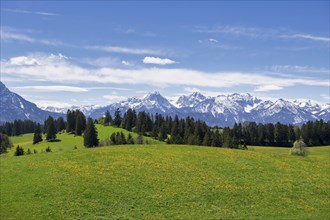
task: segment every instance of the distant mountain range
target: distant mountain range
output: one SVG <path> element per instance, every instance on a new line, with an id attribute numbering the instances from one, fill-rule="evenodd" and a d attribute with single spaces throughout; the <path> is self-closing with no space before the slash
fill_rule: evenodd
<path id="1" fill-rule="evenodd" d="M 64 115 L 62 114 L 43 110 L 39 108 L 33 103 L 26 100 L 17 94 L 12 92 L 0 81 L 0 122 L 12 121 L 16 120 L 27 120 L 27 119 L 42 123 L 50 116 L 57 118 Z"/>
<path id="2" fill-rule="evenodd" d="M 93 118 L 97 118 L 103 115 L 108 110 L 112 113 L 118 108 L 123 112 L 130 108 L 134 109 L 138 112 L 145 111 L 152 114 L 159 113 L 163 115 L 186 117 L 188 116 L 205 121 L 209 126 L 231 126 L 236 122 L 254 121 L 258 123 L 274 123 L 279 122 L 289 124 L 301 124 L 309 120 L 323 119 L 327 121 L 330 120 L 330 104 L 320 105 L 312 101 L 303 102 L 293 101 L 293 102 L 281 99 L 275 101 L 263 100 L 249 94 L 239 94 L 221 95 L 214 97 L 207 97 L 200 93 L 196 92 L 189 95 L 181 95 L 178 99 L 172 100 L 167 99 L 158 92 L 154 92 L 148 94 L 141 98 L 135 97 L 103 107 L 90 105 L 81 107 L 74 106 L 70 109 L 80 109 L 85 115 Z M 49 115 L 57 117 L 65 114 L 68 108 L 62 108 L 48 107 L 41 109 L 34 104 L 11 92 L 1 82 L 1 112 L 0 121 L 11 121 L 15 119 L 29 119 L 41 122 Z"/>

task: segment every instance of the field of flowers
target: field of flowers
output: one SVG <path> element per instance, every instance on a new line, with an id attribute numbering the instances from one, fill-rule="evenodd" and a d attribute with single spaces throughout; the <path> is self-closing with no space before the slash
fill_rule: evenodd
<path id="1" fill-rule="evenodd" d="M 329 166 L 330 146 L 310 148 L 308 157 L 290 156 L 287 148 L 252 147 L 247 151 L 205 147 L 165 145 L 130 145 L 86 149 L 79 145 L 77 149 L 73 148 L 75 141 L 70 140 L 68 144 L 64 141 L 50 153 L 41 153 L 16 157 L 8 155 L 0 156 L 1 169 L 0 176 L 1 203 L 0 212 L 0 219 L 194 219 L 329 219 L 330 177 Z"/>

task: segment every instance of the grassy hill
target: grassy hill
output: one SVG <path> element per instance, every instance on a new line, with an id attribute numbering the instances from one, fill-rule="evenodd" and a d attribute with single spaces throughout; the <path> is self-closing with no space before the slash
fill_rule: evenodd
<path id="1" fill-rule="evenodd" d="M 33 145 L 32 142 L 33 138 L 33 134 L 26 134 L 18 136 L 11 137 L 11 139 L 14 144 L 14 149 L 18 145 L 24 148 L 25 152 L 29 149 L 33 152 L 34 148 L 39 153 L 43 152 L 49 145 L 52 151 L 69 151 L 75 149 L 75 148 L 82 149 L 84 148 L 83 143 L 83 136 L 76 136 L 73 134 L 68 134 L 63 132 L 57 134 L 57 139 L 61 141 L 55 142 L 48 142 L 45 140 L 45 136 L 43 136 L 43 141 L 37 144 Z M 110 126 L 105 126 L 96 124 L 96 128 L 98 132 L 98 137 L 100 141 L 110 137 L 111 134 L 115 132 L 124 132 L 126 139 L 129 133 L 130 133 L 135 140 L 139 135 L 136 133 L 130 132 L 124 129 Z M 149 137 L 144 136 L 143 139 L 149 143 L 156 144 L 160 144 L 165 143 L 156 140 Z M 12 148 L 9 154 L 11 157 L 14 152 Z"/>
<path id="2" fill-rule="evenodd" d="M 54 152 L 13 157 L 13 148 L 9 154 L 0 156 L 1 167 L 0 178 L 1 201 L 0 219 L 159 219 L 316 219 L 329 219 L 330 176 L 329 172 L 330 146 L 309 148 L 309 157 L 288 156 L 288 148 L 251 147 L 249 151 L 234 150 L 218 148 L 190 146 L 181 146 L 160 144 L 156 145 L 130 145 L 87 149 L 82 147 L 81 137 L 74 137 L 63 133 L 62 140 L 51 145 Z M 22 145 L 30 141 L 32 136 L 25 135 L 14 140 L 15 146 L 19 140 Z M 101 137 L 106 137 L 107 133 L 98 128 Z M 43 148 L 48 144 L 43 142 L 38 147 Z M 74 151 L 74 145 L 79 146 Z"/>

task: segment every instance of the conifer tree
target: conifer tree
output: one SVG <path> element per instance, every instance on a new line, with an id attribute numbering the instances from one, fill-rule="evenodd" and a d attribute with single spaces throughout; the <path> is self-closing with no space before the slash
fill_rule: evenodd
<path id="1" fill-rule="evenodd" d="M 11 148 L 13 145 L 8 136 L 5 134 L 0 133 L 0 154 L 7 153 L 7 148 Z"/>
<path id="2" fill-rule="evenodd" d="M 99 142 L 96 128 L 95 127 L 93 120 L 90 118 L 89 117 L 87 124 L 84 134 L 84 146 L 89 148 L 98 146 Z"/>
<path id="3" fill-rule="evenodd" d="M 38 143 L 42 141 L 42 136 L 41 127 L 39 123 L 38 123 L 36 127 L 34 132 L 33 143 L 34 144 Z"/>
<path id="4" fill-rule="evenodd" d="M 68 110 L 67 113 L 67 121 L 66 132 L 73 132 L 75 128 L 75 112 L 70 110 Z"/>
<path id="5" fill-rule="evenodd" d="M 47 120 L 46 136 L 46 140 L 48 141 L 52 141 L 56 139 L 56 129 L 54 120 L 50 115 Z"/>
<path id="6" fill-rule="evenodd" d="M 212 140 L 211 146 L 220 147 L 222 147 L 221 135 L 220 134 L 218 128 L 214 133 Z"/>
<path id="7" fill-rule="evenodd" d="M 77 114 L 76 116 L 75 123 L 75 133 L 77 136 L 81 136 L 82 135 L 83 127 L 83 119 L 81 114 Z"/>
<path id="8" fill-rule="evenodd" d="M 131 134 L 129 132 L 127 139 L 127 144 L 134 144 L 134 140 Z"/>
<path id="9" fill-rule="evenodd" d="M 61 131 L 65 129 L 66 129 L 65 124 L 63 117 L 61 117 L 56 120 L 57 127 L 57 131 Z"/>
<path id="10" fill-rule="evenodd" d="M 115 112 L 113 121 L 113 125 L 117 127 L 121 127 L 120 126 L 122 122 L 121 112 L 119 108 L 117 108 Z"/>
<path id="11" fill-rule="evenodd" d="M 212 141 L 211 136 L 211 132 L 209 131 L 207 131 L 204 136 L 202 145 L 207 146 L 211 146 Z"/>
<path id="12" fill-rule="evenodd" d="M 109 126 L 111 124 L 112 120 L 112 118 L 110 112 L 107 110 L 105 114 L 104 123 L 105 126 Z"/>

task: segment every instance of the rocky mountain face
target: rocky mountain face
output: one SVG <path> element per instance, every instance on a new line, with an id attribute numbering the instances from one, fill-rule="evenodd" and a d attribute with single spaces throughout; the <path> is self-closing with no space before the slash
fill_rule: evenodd
<path id="1" fill-rule="evenodd" d="M 12 121 L 20 119 L 21 120 L 32 120 L 37 122 L 42 123 L 50 116 L 57 118 L 65 115 L 61 114 L 43 110 L 39 108 L 33 103 L 26 100 L 17 94 L 12 92 L 0 81 L 0 122 Z"/>

